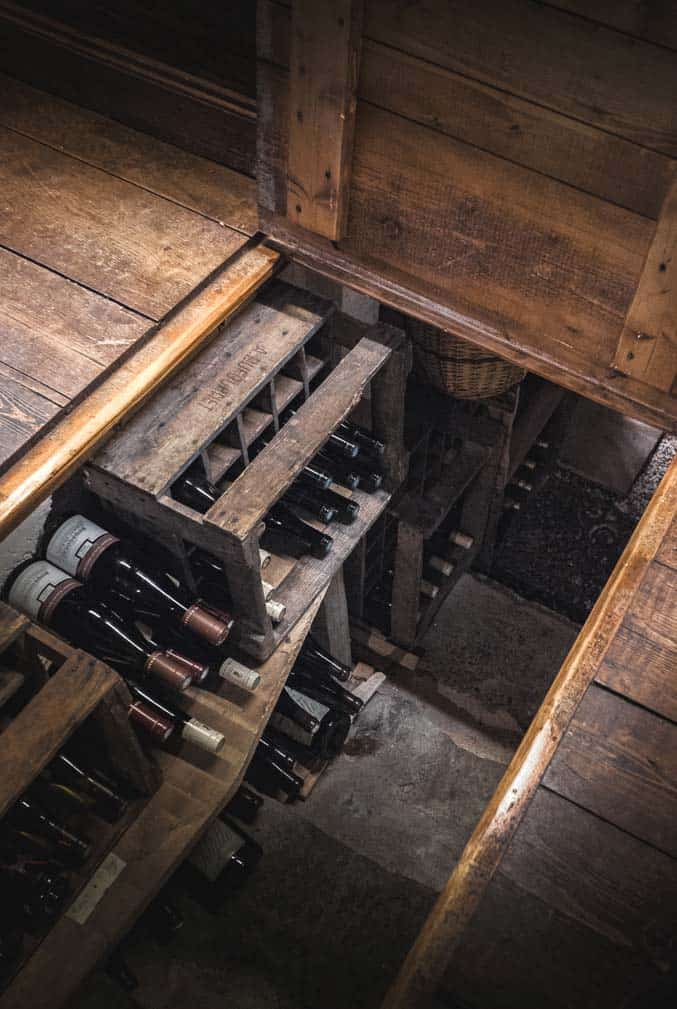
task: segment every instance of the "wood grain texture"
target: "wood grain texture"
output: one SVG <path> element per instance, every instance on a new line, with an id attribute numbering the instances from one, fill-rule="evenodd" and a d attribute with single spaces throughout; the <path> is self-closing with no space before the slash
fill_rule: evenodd
<path id="1" fill-rule="evenodd" d="M 406 39 L 400 40 L 401 48 L 383 44 L 374 38 L 363 38 L 358 87 L 358 98 L 424 125 L 655 220 L 676 171 L 671 158 L 595 126 L 476 79 L 410 53 Z M 259 58 L 284 68 L 289 68 L 291 21 L 289 10 L 274 0 L 261 0 L 259 14 Z"/>
<path id="2" fill-rule="evenodd" d="M 22 794 L 43 767 L 50 761 L 75 729 L 79 726 L 114 685 L 117 676 L 109 667 L 80 651 L 70 657 L 32 700 L 12 721 L 0 737 L 0 761 L 3 771 L 0 787 L 0 817 L 4 814 L 15 799 Z"/>
<path id="3" fill-rule="evenodd" d="M 541 787 L 537 793 L 501 864 L 501 872 L 519 886 L 540 899 L 548 907 L 552 907 L 615 943 L 666 963 L 667 970 L 675 962 L 676 953 L 665 948 L 666 940 L 677 923 L 677 861 Z"/>
<path id="4" fill-rule="evenodd" d="M 160 319 L 209 274 L 243 245 L 245 238 L 179 206 L 5 128 L 0 128 L 3 157 L 0 163 L 0 180 L 3 196 L 3 212 L 0 224 L 0 241 L 14 252 L 28 257 L 152 319 Z"/>
<path id="5" fill-rule="evenodd" d="M 80 404 L 36 445 L 24 454 L 0 479 L 0 537 L 5 535 L 92 453 L 116 424 L 168 379 L 195 354 L 221 323 L 235 313 L 271 274 L 278 254 L 255 247 L 245 251 L 230 263 L 205 287 L 159 328 L 150 339 L 96 389 L 85 402 Z"/>
<path id="6" fill-rule="evenodd" d="M 423 496 L 407 495 L 397 507 L 397 516 L 412 528 L 416 528 L 425 539 L 434 533 L 453 505 L 478 475 L 490 457 L 490 449 L 468 441 L 445 463 L 435 484 L 424 492 Z"/>
<path id="7" fill-rule="evenodd" d="M 293 0 L 292 39 L 290 59 L 290 101 L 287 212 L 290 219 L 301 226 L 333 240 L 341 238 L 345 232 L 350 188 L 350 176 L 363 16 L 363 0 Z"/>
<path id="8" fill-rule="evenodd" d="M 0 601 L 0 654 L 10 647 L 13 642 L 19 638 L 30 623 L 29 619 L 9 606 L 5 603 Z"/>
<path id="9" fill-rule="evenodd" d="M 677 13 L 671 0 L 650 0 L 642 3 L 635 0 L 553 0 L 552 5 L 632 35 L 661 45 L 677 49 Z"/>
<path id="10" fill-rule="evenodd" d="M 626 318 L 612 365 L 619 370 L 666 392 L 677 394 L 677 180 L 672 185 L 663 204 L 654 236 L 629 310 Z"/>
<path id="11" fill-rule="evenodd" d="M 677 646 L 666 642 L 658 643 L 623 626 L 616 636 L 596 676 L 596 681 L 650 710 L 677 723 L 677 679 L 674 674 L 677 667 Z"/>
<path id="12" fill-rule="evenodd" d="M 219 223 L 251 235 L 257 230 L 255 183 L 249 177 L 205 158 L 199 157 L 99 114 L 58 98 L 4 75 L 0 75 L 0 124 L 80 159 L 97 168 L 179 204 Z"/>
<path id="13" fill-rule="evenodd" d="M 636 595 L 637 589 L 677 512 L 677 465 L 676 461 L 667 472 L 530 726 L 451 876 L 404 963 L 383 1004 L 383 1009 L 409 1009 L 428 992 L 434 991 L 465 930 L 479 906 L 508 847 L 529 809 L 541 779 Z"/>
<path id="14" fill-rule="evenodd" d="M 70 27 L 65 21 L 61 7 L 55 12 L 59 21 L 45 17 L 4 0 L 0 5 L 0 66 L 8 74 L 125 123 L 130 126 L 239 171 L 252 174 L 255 149 L 255 104 L 253 99 L 196 74 L 183 72 L 167 60 L 167 48 L 161 49 L 159 60 L 104 39 L 101 34 L 87 35 L 78 29 L 84 21 L 77 14 Z M 109 26 L 113 18 L 103 16 Z"/>
<path id="15" fill-rule="evenodd" d="M 32 441 L 41 429 L 55 419 L 68 402 L 67 398 L 26 375 L 0 362 L 0 459 L 11 460 L 17 457 L 28 443 Z"/>
<path id="16" fill-rule="evenodd" d="M 677 571 L 677 518 L 672 524 L 665 537 L 656 555 L 656 560 L 670 568 Z"/>
<path id="17" fill-rule="evenodd" d="M 519 0 L 491 0 L 471 7 L 456 1 L 423 0 L 415 5 L 405 0 L 374 0 L 366 5 L 364 35 L 450 70 L 455 71 L 673 157 L 677 154 L 677 59 L 673 51 L 629 38 L 552 7 Z"/>
<path id="18" fill-rule="evenodd" d="M 586 693 L 543 779 L 543 783 L 550 789 L 636 837 L 673 856 L 677 856 L 677 725 L 592 684 Z M 639 678 L 640 669 L 634 668 L 635 678 Z M 518 834 L 513 844 L 520 844 Z"/>
<path id="19" fill-rule="evenodd" d="M 665 644 L 672 647 L 677 646 L 677 609 L 674 602 L 677 597 L 677 571 L 658 563 L 652 563 L 649 568 L 639 587 L 633 604 L 625 618 L 624 626 L 660 644 Z"/>
<path id="20" fill-rule="evenodd" d="M 266 297 L 267 304 L 257 300 L 218 334 L 213 341 L 128 424 L 109 443 L 97 457 L 96 466 L 157 496 L 188 466 L 201 450 L 266 384 L 272 371 L 281 368 L 324 321 L 326 317 L 316 298 L 315 306 L 295 309 L 286 285 L 280 285 Z"/>
<path id="21" fill-rule="evenodd" d="M 282 494 L 308 460 L 317 453 L 327 435 L 357 404 L 368 382 L 390 356 L 389 349 L 365 337 L 360 344 L 347 354 L 312 396 L 284 426 L 271 444 L 263 449 L 205 516 L 205 524 L 219 527 L 238 539 L 246 539 L 259 524 L 272 503 Z"/>

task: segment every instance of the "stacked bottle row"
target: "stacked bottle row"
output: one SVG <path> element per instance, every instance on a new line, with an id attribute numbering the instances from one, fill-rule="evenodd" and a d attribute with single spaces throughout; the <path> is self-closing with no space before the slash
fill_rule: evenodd
<path id="1" fill-rule="evenodd" d="M 125 781 L 115 779 L 111 768 L 101 766 L 101 757 L 77 734 L 39 775 L 8 811 L 0 824 L 0 888 L 2 895 L 0 906 L 0 982 L 4 983 L 12 974 L 24 954 L 27 936 L 40 937 L 57 918 L 73 891 L 73 874 L 89 860 L 93 846 L 88 832 L 96 834 L 95 819 L 114 825 L 125 815 L 131 793 Z"/>
<path id="2" fill-rule="evenodd" d="M 333 545 L 332 535 L 313 526 L 312 521 L 328 526 L 335 522 L 348 525 L 354 522 L 359 512 L 359 503 L 344 492 L 359 489 L 372 494 L 382 486 L 384 445 L 363 428 L 345 420 L 328 439 L 316 457 L 305 466 L 296 479 L 266 515 L 263 545 L 275 552 L 297 557 L 309 555 L 320 559 L 326 557 Z M 213 484 L 208 479 L 202 463 L 197 461 L 173 484 L 172 493 L 176 500 L 201 513 L 208 511 L 237 475 L 237 470 L 228 473 L 229 479 Z M 271 436 L 260 436 L 248 449 L 249 460 L 255 458 L 271 441 Z M 279 419 L 282 424 L 295 416 L 295 411 L 289 408 Z"/>

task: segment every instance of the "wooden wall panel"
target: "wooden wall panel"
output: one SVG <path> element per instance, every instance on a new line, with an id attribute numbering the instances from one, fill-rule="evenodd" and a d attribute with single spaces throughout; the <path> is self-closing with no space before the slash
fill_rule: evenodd
<path id="1" fill-rule="evenodd" d="M 672 0 L 551 0 L 551 5 L 583 16 L 594 21 L 627 33 L 633 36 L 675 49 L 677 49 L 677 7 Z"/>

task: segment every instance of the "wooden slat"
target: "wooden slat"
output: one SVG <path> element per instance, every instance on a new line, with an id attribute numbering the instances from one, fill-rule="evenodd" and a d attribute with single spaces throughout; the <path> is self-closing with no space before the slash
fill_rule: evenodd
<path id="1" fill-rule="evenodd" d="M 30 622 L 28 618 L 3 602 L 0 601 L 0 654 L 10 647 L 11 644 L 20 637 Z"/>
<path id="2" fill-rule="evenodd" d="M 42 428 L 56 418 L 68 401 L 67 398 L 42 385 L 36 380 L 1 363 L 0 364 L 0 460 L 10 460 L 17 456 L 35 437 Z"/>
<path id="3" fill-rule="evenodd" d="M 655 232 L 634 297 L 626 318 L 612 365 L 619 370 L 664 391 L 677 393 L 677 182 L 675 180 L 664 202 Z"/>
<path id="4" fill-rule="evenodd" d="M 650 998 L 654 988 L 665 978 L 659 967 L 651 965 L 641 953 L 616 944 L 595 932 L 578 919 L 566 916 L 529 893 L 498 871 L 452 958 L 441 987 L 449 997 L 443 1004 L 466 1009 L 524 1009 L 615 1009 L 624 1004 L 632 1005 L 634 996 L 639 1006 L 651 1004 Z"/>
<path id="5" fill-rule="evenodd" d="M 665 46 L 677 49 L 677 11 L 670 0 L 650 3 L 638 3 L 634 0 L 552 0 L 552 5 L 572 12 L 640 38 Z"/>
<path id="6" fill-rule="evenodd" d="M 674 570 L 677 570 L 677 518 L 672 524 L 665 537 L 656 555 L 656 560 Z"/>
<path id="7" fill-rule="evenodd" d="M 524 0 L 490 0 L 471 7 L 456 0 L 427 4 L 425 9 L 402 0 L 375 0 L 366 6 L 364 34 L 412 55 L 499 88 L 652 149 L 674 156 L 677 152 L 677 60 L 674 53 L 662 47 L 631 40 L 622 35 L 543 4 L 535 5 Z"/>
<path id="8" fill-rule="evenodd" d="M 79 726 L 115 683 L 116 676 L 108 667 L 82 652 L 75 652 L 52 677 L 31 702 L 13 720 L 0 736 L 0 764 L 3 770 L 0 786 L 0 818 L 40 771 L 53 757 L 74 730 Z"/>
<path id="9" fill-rule="evenodd" d="M 335 241 L 343 236 L 347 218 L 357 85 L 361 43 L 363 0 L 294 0 L 292 26 L 287 214 L 295 223 Z"/>
<path id="10" fill-rule="evenodd" d="M 314 311 L 307 307 L 296 315 L 285 309 L 289 302 L 289 288 L 280 284 L 267 298 L 268 304 L 256 301 L 216 337 L 208 347 L 149 403 L 97 456 L 96 466 L 155 495 L 161 494 L 176 476 L 186 468 L 218 430 L 226 426 L 248 401 L 267 383 L 271 372 L 283 366 L 324 321 L 323 306 L 315 299 Z"/>
<path id="11" fill-rule="evenodd" d="M 543 779 L 547 787 L 636 837 L 672 855 L 677 857 L 677 726 L 593 684 L 586 693 Z M 641 679 L 644 670 L 635 667 L 634 678 Z"/>
<path id="12" fill-rule="evenodd" d="M 653 641 L 623 626 L 616 636 L 596 676 L 596 681 L 648 709 L 677 723 L 677 679 L 674 674 L 677 667 L 677 646 Z"/>
<path id="13" fill-rule="evenodd" d="M 0 126 L 0 142 L 3 152 L 0 176 L 6 207 L 0 225 L 0 242 L 13 250 L 65 275 L 153 319 L 160 319 L 246 241 L 244 237 L 177 205 Z"/>
<path id="14" fill-rule="evenodd" d="M 0 538 L 4 536 L 84 461 L 118 422 L 168 379 L 195 354 L 220 324 L 235 313 L 271 275 L 277 255 L 271 251 L 255 247 L 244 252 L 225 267 L 209 284 L 159 328 L 151 338 L 64 419 L 0 478 Z"/>
<path id="15" fill-rule="evenodd" d="M 665 938 L 676 924 L 677 906 L 677 861 L 581 809 L 542 787 L 537 793 L 501 864 L 501 872 L 523 889 L 539 898 L 546 907 L 552 907 L 615 943 L 663 960 L 667 970 L 677 957 L 666 948 Z"/>
<path id="16" fill-rule="evenodd" d="M 0 65 L 5 72 L 78 104 L 84 104 L 109 117 L 239 171 L 252 174 L 255 148 L 255 104 L 253 99 L 204 78 L 183 72 L 168 58 L 168 48 L 161 45 L 158 54 L 166 63 L 149 57 L 146 48 L 132 51 L 99 35 L 87 35 L 78 29 L 84 20 L 76 14 L 70 25 L 37 14 L 7 0 L 0 0 Z M 99 8 L 109 27 L 113 17 L 121 15 L 118 7 L 106 18 L 104 9 Z M 226 57 L 222 47 L 214 47 L 225 63 Z M 55 12 L 58 17 L 65 14 L 60 4 Z M 154 32 L 152 38 L 156 46 L 159 36 Z M 196 68 L 203 73 L 204 60 Z M 124 41 L 130 39 L 127 27 Z"/>
<path id="17" fill-rule="evenodd" d="M 626 616 L 624 623 L 626 627 L 654 641 L 671 646 L 677 646 L 677 608 L 674 603 L 677 596 L 677 571 L 657 563 L 652 563 L 640 585 L 632 606 Z"/>
<path id="18" fill-rule="evenodd" d="M 271 502 L 279 497 L 306 463 L 318 450 L 326 438 L 328 429 L 333 429 L 359 401 L 366 385 L 390 355 L 390 350 L 365 337 L 361 343 L 346 355 L 311 398 L 299 408 L 296 415 L 282 429 L 271 444 L 262 451 L 205 516 L 205 523 L 225 529 L 236 538 L 245 539 L 265 516 Z"/>
<path id="19" fill-rule="evenodd" d="M 416 56 L 398 48 L 367 38 L 363 40 L 358 93 L 358 98 L 434 129 L 655 220 L 674 176 L 674 164 L 669 157 L 538 104 Z M 290 11 L 275 0 L 261 0 L 259 15 L 259 58 L 288 69 L 291 31 Z"/>
<path id="20" fill-rule="evenodd" d="M 405 961 L 383 1004 L 383 1009 L 410 1009 L 424 993 L 434 991 L 459 940 L 481 901 L 506 849 L 523 819 L 538 788 L 541 777 L 550 762 L 579 704 L 595 675 L 634 598 L 638 586 L 677 512 L 677 463 L 673 463 L 655 494 L 522 741 L 444 889 Z"/>
<path id="21" fill-rule="evenodd" d="M 466 441 L 460 450 L 443 467 L 438 480 L 422 497 L 415 495 L 408 495 L 397 508 L 398 517 L 417 530 L 425 538 L 431 536 L 443 520 L 453 505 L 477 476 L 489 458 L 491 452 L 488 448 Z"/>
<path id="22" fill-rule="evenodd" d="M 251 235 L 257 230 L 255 182 L 249 177 L 212 161 L 202 158 L 103 116 L 0 74 L 0 123 L 37 141 L 76 157 L 119 178 L 130 182 L 223 224 Z"/>
<path id="23" fill-rule="evenodd" d="M 525 407 L 517 416 L 510 440 L 510 452 L 508 472 L 508 479 L 512 478 L 528 454 L 535 441 L 562 401 L 565 394 L 564 390 L 549 383 L 542 382 L 535 389 L 531 388 Z M 523 389 L 520 394 L 520 404 L 522 401 Z"/>

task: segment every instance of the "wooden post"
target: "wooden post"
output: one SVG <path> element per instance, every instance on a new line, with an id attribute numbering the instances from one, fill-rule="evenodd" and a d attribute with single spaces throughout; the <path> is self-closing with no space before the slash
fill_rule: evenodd
<path id="1" fill-rule="evenodd" d="M 677 395 L 677 181 L 674 181 L 663 204 L 656 229 L 633 300 L 625 320 L 613 363 L 613 367 L 625 374 L 673 395 Z"/>
<path id="2" fill-rule="evenodd" d="M 287 216 L 292 222 L 327 238 L 337 240 L 343 236 L 346 226 L 362 27 L 362 0 L 294 0 L 291 44 L 289 146 L 287 173 Z"/>
<path id="3" fill-rule="evenodd" d="M 330 582 L 323 602 L 318 614 L 317 621 L 320 639 L 331 654 L 347 665 L 352 666 L 351 638 L 347 603 L 343 572 L 343 568 L 339 568 Z"/>

